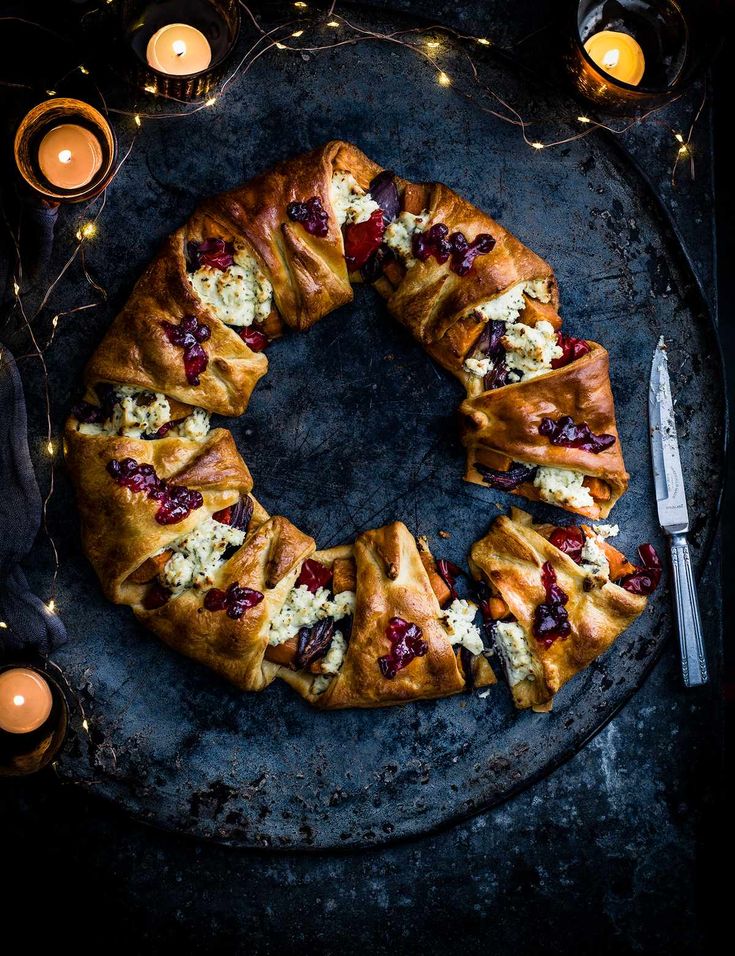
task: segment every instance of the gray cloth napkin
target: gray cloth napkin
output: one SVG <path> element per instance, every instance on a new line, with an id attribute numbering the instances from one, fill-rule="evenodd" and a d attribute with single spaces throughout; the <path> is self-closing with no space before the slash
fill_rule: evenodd
<path id="1" fill-rule="evenodd" d="M 27 555 L 39 530 L 42 510 L 42 500 L 31 462 L 27 436 L 27 416 L 21 380 L 13 357 L 8 350 L 0 345 L 0 618 L 7 626 L 0 629 L 0 653 L 28 650 L 45 655 L 66 641 L 66 630 L 58 616 L 49 612 L 41 600 L 31 592 L 25 575 L 18 562 Z"/>

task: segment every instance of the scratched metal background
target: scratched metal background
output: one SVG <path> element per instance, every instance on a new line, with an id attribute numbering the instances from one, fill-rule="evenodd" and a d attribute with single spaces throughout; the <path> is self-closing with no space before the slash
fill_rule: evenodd
<path id="1" fill-rule="evenodd" d="M 111 293 L 106 307 L 70 321 L 49 360 L 56 426 L 60 427 L 86 360 L 163 236 L 182 221 L 201 196 L 231 187 L 282 157 L 336 137 L 351 139 L 382 163 L 413 179 L 443 179 L 496 217 L 553 263 L 561 286 L 566 329 L 596 339 L 609 348 L 620 433 L 633 482 L 612 516 L 622 525 L 621 543 L 631 554 L 641 540 L 661 541 L 655 522 L 645 423 L 646 382 L 652 350 L 661 332 L 671 341 L 671 364 L 693 520 L 695 557 L 700 568 L 714 526 L 722 472 L 724 400 L 716 337 L 677 241 L 646 184 L 610 143 L 596 135 L 555 150 L 531 151 L 517 131 L 436 84 L 428 67 L 401 48 L 366 44 L 307 59 L 261 60 L 216 108 L 175 124 L 150 124 L 109 194 L 100 236 L 89 248 L 87 267 Z M 317 713 L 279 684 L 258 696 L 239 695 L 207 671 L 167 650 L 136 625 L 128 611 L 105 602 L 81 553 L 71 487 L 62 473 L 50 516 L 62 550 L 59 604 L 72 640 L 57 657 L 86 714 L 90 732 L 81 730 L 81 712 L 58 768 L 61 777 L 113 800 L 143 820 L 186 833 L 244 846 L 307 848 L 368 845 L 417 834 L 505 799 L 574 754 L 638 687 L 672 629 L 667 588 L 655 595 L 646 614 L 599 663 L 561 692 L 552 715 L 516 714 L 503 684 L 484 698 L 474 695 L 369 712 Z M 467 551 L 508 498 L 462 482 L 463 457 L 452 420 L 461 392 L 388 317 L 372 290 L 357 290 L 355 305 L 339 310 L 304 336 L 290 337 L 270 349 L 271 368 L 242 420 L 229 423 L 256 480 L 256 493 L 270 511 L 285 513 L 326 547 L 396 517 L 430 537 L 437 553 L 464 564 Z M 482 75 L 527 116 L 543 117 L 538 136 L 576 132 L 577 106 L 489 56 Z M 42 444 L 40 383 L 29 371 L 26 379 L 36 452 Z M 89 300 L 85 282 L 71 278 L 60 293 L 68 307 Z M 47 551 L 38 547 L 31 576 L 43 591 L 51 571 Z M 363 14 L 363 25 L 395 25 Z M 538 505 L 533 512 L 546 519 L 558 512 Z"/>

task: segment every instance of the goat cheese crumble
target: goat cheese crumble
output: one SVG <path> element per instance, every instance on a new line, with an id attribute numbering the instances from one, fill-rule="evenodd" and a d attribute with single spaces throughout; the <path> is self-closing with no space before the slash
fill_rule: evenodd
<path id="1" fill-rule="evenodd" d="M 593 535 L 587 538 L 581 553 L 581 566 L 594 578 L 596 583 L 601 585 L 610 579 L 610 567 L 608 559 L 601 544 L 606 538 L 617 536 L 620 528 L 616 525 L 606 525 L 600 524 L 593 528 Z"/>
<path id="2" fill-rule="evenodd" d="M 161 583 L 176 594 L 188 588 L 203 588 L 213 585 L 215 574 L 222 560 L 225 550 L 230 546 L 240 546 L 245 539 L 245 532 L 222 523 L 210 517 L 202 522 L 193 530 L 168 546 L 174 552 L 162 569 L 160 576 Z"/>
<path id="3" fill-rule="evenodd" d="M 181 437 L 196 441 L 203 441 L 206 437 L 209 431 L 210 425 L 210 417 L 208 412 L 201 408 L 195 408 L 193 412 L 182 421 L 176 428 L 176 433 Z"/>
<path id="4" fill-rule="evenodd" d="M 581 509 L 594 507 L 594 500 L 589 491 L 583 484 L 585 475 L 572 470 L 549 467 L 539 467 L 534 478 L 534 485 L 542 499 L 552 504 L 566 505 Z"/>
<path id="5" fill-rule="evenodd" d="M 338 621 L 354 613 L 355 605 L 355 591 L 343 591 L 331 598 L 328 589 L 320 588 L 313 594 L 304 584 L 291 589 L 283 605 L 271 622 L 268 638 L 270 645 L 279 645 L 297 634 L 300 628 L 308 627 L 329 616 Z"/>
<path id="6" fill-rule="evenodd" d="M 335 630 L 332 641 L 326 655 L 321 661 L 321 674 L 316 677 L 312 685 L 312 689 L 315 694 L 322 694 L 328 687 L 333 679 L 340 671 L 343 665 L 347 647 L 347 643 L 341 631 Z"/>
<path id="7" fill-rule="evenodd" d="M 523 628 L 518 622 L 507 622 L 499 621 L 495 623 L 494 634 L 495 643 L 504 665 L 508 681 L 512 687 L 528 679 L 535 679 L 535 661 L 529 647 L 529 643 Z"/>
<path id="8" fill-rule="evenodd" d="M 333 208 L 339 225 L 341 226 L 347 223 L 358 223 L 368 220 L 372 213 L 380 208 L 370 195 L 361 188 L 353 176 L 347 172 L 338 171 L 333 174 L 331 183 L 330 196 Z"/>
<path id="9" fill-rule="evenodd" d="M 441 612 L 441 616 L 444 620 L 444 626 L 448 633 L 451 645 L 462 645 L 473 654 L 480 654 L 484 649 L 482 638 L 479 630 L 474 623 L 474 619 L 477 612 L 477 606 L 472 602 L 461 599 L 455 599 L 446 609 Z"/>
<path id="10" fill-rule="evenodd" d="M 115 386 L 116 401 L 110 418 L 103 423 L 79 423 L 77 430 L 83 434 L 97 435 L 102 434 L 138 438 L 155 435 L 162 427 L 171 421 L 170 403 L 165 395 L 140 389 L 134 386 Z M 167 434 L 198 440 L 203 440 L 209 432 L 209 415 L 204 409 L 195 408 L 190 415 L 169 430 Z"/>
<path id="11" fill-rule="evenodd" d="M 235 244 L 234 264 L 224 270 L 206 266 L 202 266 L 189 275 L 189 280 L 198 297 L 214 316 L 226 324 L 238 327 L 249 327 L 255 322 L 263 322 L 273 310 L 273 292 L 272 285 L 260 268 L 256 260 L 244 246 Z"/>
<path id="12" fill-rule="evenodd" d="M 414 234 L 422 232 L 428 219 L 428 211 L 424 210 L 418 215 L 405 211 L 400 213 L 398 217 L 387 226 L 382 240 L 402 261 L 407 270 L 418 262 L 412 255 L 412 239 Z"/>

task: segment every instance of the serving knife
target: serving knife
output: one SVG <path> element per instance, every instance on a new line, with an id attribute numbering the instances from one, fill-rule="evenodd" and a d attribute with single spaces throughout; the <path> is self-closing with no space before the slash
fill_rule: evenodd
<path id="1" fill-rule="evenodd" d="M 686 495 L 679 452 L 665 341 L 661 336 L 654 354 L 651 371 L 648 402 L 651 450 L 659 521 L 669 540 L 675 609 L 680 648 L 683 680 L 686 687 L 700 686 L 708 681 L 708 672 L 702 637 L 701 621 L 687 538 L 689 523 Z"/>

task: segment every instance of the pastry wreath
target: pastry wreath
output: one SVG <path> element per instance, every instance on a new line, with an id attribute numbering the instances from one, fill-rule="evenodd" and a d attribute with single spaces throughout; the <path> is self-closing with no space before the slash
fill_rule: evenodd
<path id="1" fill-rule="evenodd" d="M 268 365 L 263 349 L 288 327 L 301 332 L 352 297 L 352 283 L 368 280 L 386 297 L 388 308 L 439 363 L 466 385 L 462 435 L 468 450 L 468 479 L 545 500 L 594 518 L 606 515 L 627 486 L 603 347 L 561 333 L 556 282 L 551 267 L 493 220 L 442 184 L 413 184 L 383 170 L 351 144 L 335 140 L 202 204 L 187 223 L 167 239 L 86 366 L 84 400 L 73 409 L 65 430 L 65 455 L 77 490 L 84 548 L 110 601 L 129 605 L 140 620 L 166 643 L 211 668 L 243 690 L 261 690 L 278 675 L 317 707 L 378 706 L 446 695 L 495 682 L 472 602 L 457 598 L 452 572 L 399 522 L 360 534 L 354 542 L 325 552 L 283 516 L 270 516 L 252 495 L 253 481 L 227 429 L 209 428 L 209 412 L 240 416 Z M 563 680 L 595 655 L 575 651 L 558 679 L 534 670 L 525 684 L 538 680 L 533 692 L 513 690 L 518 704 L 547 702 Z M 621 613 L 613 619 L 599 614 L 601 650 L 633 619 Z M 473 571 L 486 574 L 487 545 L 490 536 L 474 546 Z M 526 620 L 509 600 L 519 623 Z"/>

